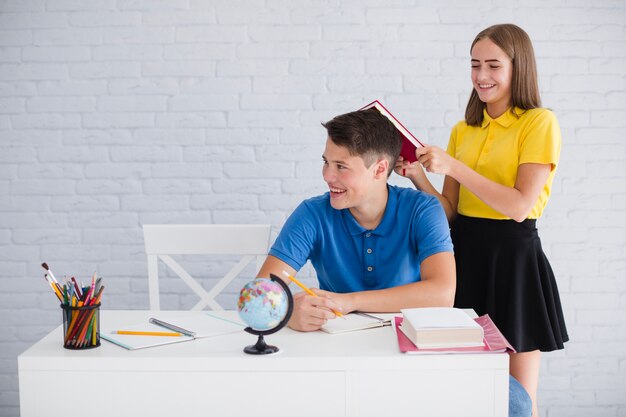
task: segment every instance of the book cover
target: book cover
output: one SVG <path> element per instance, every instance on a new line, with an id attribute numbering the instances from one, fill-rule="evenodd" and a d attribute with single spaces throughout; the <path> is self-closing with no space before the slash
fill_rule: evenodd
<path id="1" fill-rule="evenodd" d="M 406 160 L 410 162 L 415 162 L 417 159 L 415 155 L 415 149 L 424 146 L 390 111 L 381 103 L 377 99 L 358 110 L 366 110 L 371 108 L 375 108 L 392 122 L 400 134 L 404 138 L 400 155 Z"/>
<path id="2" fill-rule="evenodd" d="M 515 349 L 510 344 L 495 325 L 488 315 L 484 315 L 473 320 L 483 328 L 485 337 L 482 346 L 474 347 L 443 348 L 421 349 L 411 342 L 407 336 L 400 330 L 403 321 L 403 317 L 394 317 L 394 327 L 396 334 L 399 348 L 402 353 L 413 354 L 443 354 L 466 353 L 502 353 L 504 352 L 515 353 Z"/>
<path id="3" fill-rule="evenodd" d="M 420 348 L 474 347 L 483 345 L 484 332 L 482 327 L 468 316 L 464 310 L 446 307 L 429 307 L 427 308 L 420 308 L 402 309 L 401 311 L 405 320 L 400 328 L 403 333 L 416 345 Z"/>

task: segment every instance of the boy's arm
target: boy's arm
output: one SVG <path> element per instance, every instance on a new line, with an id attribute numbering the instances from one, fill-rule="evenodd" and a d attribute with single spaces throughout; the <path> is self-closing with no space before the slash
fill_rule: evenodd
<path id="1" fill-rule="evenodd" d="M 327 320 L 336 317 L 332 310 L 339 310 L 339 306 L 329 298 L 320 294 L 317 298 L 302 292 L 294 294 L 294 306 L 293 313 L 288 325 L 291 329 L 302 331 L 311 331 L 318 330 Z M 284 276 L 283 270 L 293 276 L 298 272 L 280 259 L 269 254 L 257 275 L 257 277 L 269 278 L 271 273 L 277 276 L 289 285 L 290 280 Z M 322 290 L 315 290 L 316 294 Z"/>
<path id="2" fill-rule="evenodd" d="M 442 306 L 450 307 L 453 305 L 456 285 L 456 272 L 453 252 L 441 252 L 430 256 L 423 260 L 420 265 L 421 275 L 421 281 L 387 289 L 341 294 L 318 290 L 314 292 L 331 298 L 343 312 L 359 311 L 374 312 L 396 312 L 404 308 Z"/>

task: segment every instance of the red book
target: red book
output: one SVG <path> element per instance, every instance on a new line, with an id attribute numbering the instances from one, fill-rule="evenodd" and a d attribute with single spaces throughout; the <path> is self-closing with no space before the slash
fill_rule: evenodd
<path id="1" fill-rule="evenodd" d="M 398 341 L 399 348 L 402 353 L 417 354 L 435 354 L 458 353 L 493 353 L 504 352 L 515 353 L 515 350 L 506 339 L 495 325 L 488 315 L 484 315 L 473 319 L 484 329 L 484 346 L 476 347 L 444 348 L 422 349 L 418 349 L 399 328 L 403 320 L 403 317 L 395 317 L 395 329 Z"/>
<path id="2" fill-rule="evenodd" d="M 415 153 L 416 148 L 425 146 L 381 103 L 377 100 L 376 100 L 358 110 L 366 110 L 371 108 L 375 108 L 392 122 L 400 134 L 403 138 L 403 143 L 400 155 L 406 160 L 410 162 L 414 162 L 417 160 Z"/>

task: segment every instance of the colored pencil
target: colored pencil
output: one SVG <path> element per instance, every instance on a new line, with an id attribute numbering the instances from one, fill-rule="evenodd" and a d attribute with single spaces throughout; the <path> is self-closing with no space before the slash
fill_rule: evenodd
<path id="1" fill-rule="evenodd" d="M 63 308 L 64 318 L 64 347 L 81 348 L 95 346 L 99 344 L 98 329 L 98 312 L 100 301 L 104 287 L 101 283 L 102 278 L 96 278 L 96 273 L 92 276 L 91 285 L 86 286 L 79 286 L 77 281 L 74 276 L 69 279 L 65 278 L 62 284 L 57 281 L 46 262 L 41 265 L 46 271 L 44 277 L 61 303 Z"/>
<path id="2" fill-rule="evenodd" d="M 284 275 L 306 292 L 310 295 L 316 297 L 317 297 L 317 294 L 316 294 L 302 283 L 294 277 L 285 271 L 282 271 Z M 344 317 L 342 313 L 338 311 L 334 310 L 332 310 L 335 315 L 339 317 Z"/>
<path id="3" fill-rule="evenodd" d="M 183 336 L 183 333 L 173 332 L 169 332 L 147 331 L 142 331 L 122 330 L 117 330 L 110 333 L 116 334 L 127 335 L 150 336 L 170 336 L 174 337 Z"/>

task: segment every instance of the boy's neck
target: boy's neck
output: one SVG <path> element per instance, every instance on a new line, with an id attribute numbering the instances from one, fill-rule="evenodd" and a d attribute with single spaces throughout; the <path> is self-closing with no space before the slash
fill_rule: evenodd
<path id="1" fill-rule="evenodd" d="M 374 230 L 381 222 L 384 216 L 388 199 L 388 191 L 387 184 L 385 181 L 383 192 L 377 193 L 377 196 L 368 201 L 367 203 L 360 207 L 353 207 L 349 209 L 352 215 L 360 226 L 368 230 Z"/>

